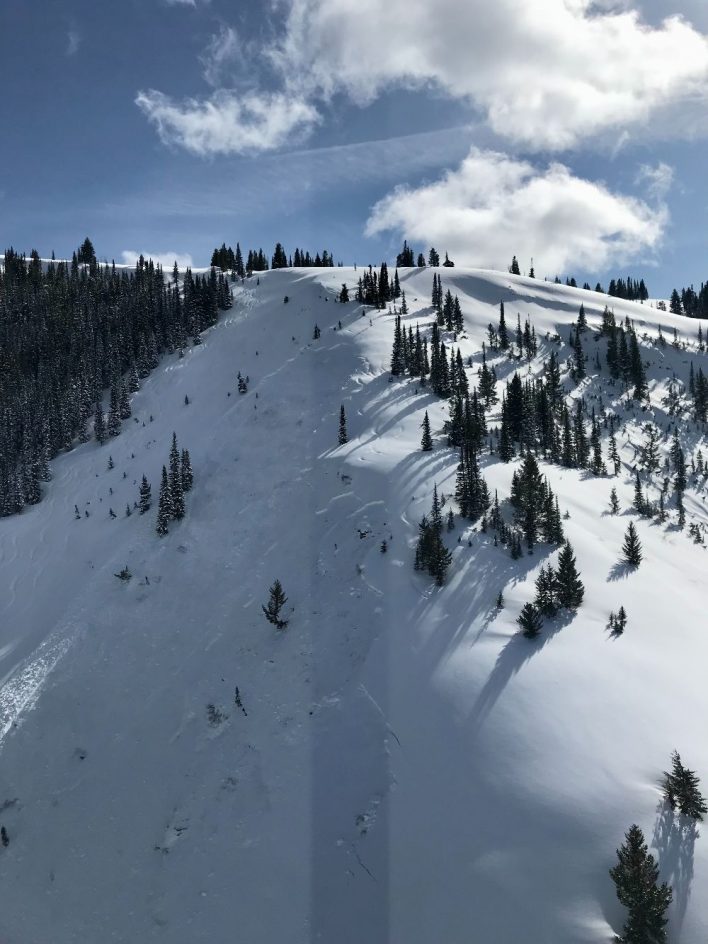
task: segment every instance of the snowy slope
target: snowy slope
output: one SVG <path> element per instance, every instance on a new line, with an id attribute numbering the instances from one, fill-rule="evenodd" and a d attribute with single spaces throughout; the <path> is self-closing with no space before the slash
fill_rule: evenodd
<path id="1" fill-rule="evenodd" d="M 0 940 L 12 944 L 125 941 L 379 944 L 604 942 L 624 921 L 607 870 L 629 824 L 640 823 L 673 889 L 671 941 L 702 944 L 708 934 L 708 839 L 681 837 L 661 816 L 658 781 L 674 747 L 706 779 L 705 550 L 673 527 L 637 521 L 646 558 L 637 572 L 620 576 L 615 569 L 634 491 L 630 471 L 611 481 L 543 464 L 561 505 L 586 588 L 585 603 L 570 624 L 548 626 L 536 644 L 517 636 L 516 618 L 548 549 L 517 561 L 459 522 L 448 584 L 440 590 L 411 568 L 418 520 L 429 507 L 433 485 L 452 493 L 457 457 L 440 434 L 448 406 L 406 379 L 388 382 L 393 315 L 333 302 L 342 281 L 354 285 L 359 272 L 337 269 L 270 272 L 236 290 L 235 308 L 182 359 L 166 359 L 137 393 L 122 435 L 101 447 L 91 442 L 56 460 L 46 499 L 17 518 L 0 521 L 4 595 L 0 640 L 0 816 L 11 842 L 0 854 Z M 503 297 L 509 325 L 529 314 L 539 339 L 558 330 L 565 341 L 581 301 L 594 328 L 607 297 L 490 271 L 440 270 L 444 287 L 459 295 L 467 326 L 461 352 L 476 358 Z M 173 432 L 192 455 L 195 477 L 185 519 L 160 540 L 154 532 L 154 515 L 123 517 L 144 472 L 156 493 Z M 706 355 L 646 345 L 655 421 L 665 426 L 661 385 L 673 370 L 682 377 Z M 696 333 L 697 323 L 615 299 L 616 316 L 630 315 L 641 332 Z M 430 272 L 402 273 L 412 324 L 430 322 Z M 259 609 L 275 576 L 281 579 L 293 610 L 287 632 L 276 633 Z M 623 457 L 629 467 L 648 414 L 624 414 Z M 483 474 L 506 498 L 513 468 L 487 459 Z M 615 641 L 606 632 L 608 614 L 622 603 L 630 616 L 627 632 Z M 436 434 L 435 452 L 419 452 L 420 424 L 427 408 Z M 704 491 L 688 491 L 689 520 L 706 520 Z M 350 442 L 336 447 L 339 403 L 347 408 Z M 624 512 L 616 518 L 604 514 L 614 484 Z M 249 394 L 236 394 L 236 371 L 250 375 Z M 550 348 L 544 341 L 528 370 L 537 372 Z M 113 576 L 127 563 L 134 576 L 126 585 Z M 500 382 L 512 375 L 513 365 L 497 360 Z M 610 393 L 591 377 L 584 394 Z M 507 607 L 498 614 L 493 603 L 502 588 Z M 209 703 L 227 717 L 210 724 Z M 238 685 L 247 716 L 233 704 Z"/>

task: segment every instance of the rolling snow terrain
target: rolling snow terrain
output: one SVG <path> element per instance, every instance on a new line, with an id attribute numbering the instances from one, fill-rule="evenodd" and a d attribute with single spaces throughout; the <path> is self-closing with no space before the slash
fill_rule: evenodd
<path id="1" fill-rule="evenodd" d="M 458 342 L 474 385 L 489 322 L 497 324 L 502 299 L 510 331 L 530 317 L 540 352 L 529 363 L 488 351 L 501 392 L 513 373 L 540 375 L 551 349 L 564 365 L 581 301 L 587 314 L 588 377 L 577 387 L 564 372 L 567 396 L 594 398 L 618 414 L 622 472 L 614 478 L 540 462 L 557 497 L 585 587 L 584 604 L 572 618 L 546 622 L 539 640 L 525 640 L 515 622 L 542 565 L 558 552 L 543 544 L 518 560 L 461 516 L 445 539 L 453 555 L 445 587 L 412 568 L 419 520 L 429 511 L 433 490 L 454 495 L 458 451 L 445 445 L 448 404 L 410 378 L 389 376 L 394 314 L 335 301 L 343 281 L 353 295 L 361 269 L 273 270 L 234 288 L 234 307 L 183 358 L 166 357 L 132 398 L 133 417 L 102 447 L 92 440 L 55 459 L 43 502 L 0 522 L 3 587 L 0 631 L 0 819 L 11 841 L 0 853 L 0 943 L 5 944 L 161 942 L 168 944 L 561 944 L 609 941 L 626 918 L 608 874 L 629 824 L 639 823 L 674 894 L 668 924 L 671 944 L 703 944 L 708 938 L 708 838 L 668 820 L 658 784 L 675 748 L 708 784 L 706 549 L 677 527 L 673 507 L 665 525 L 633 512 L 634 467 L 646 422 L 673 423 L 662 402 L 672 373 L 684 381 L 707 360 L 695 343 L 699 322 L 591 292 L 478 269 L 436 269 L 460 300 L 466 325 Z M 608 386 L 599 326 L 605 305 L 634 321 L 649 379 L 651 410 L 625 409 L 621 388 Z M 185 517 L 162 538 L 155 533 L 156 496 L 174 433 L 190 454 L 195 477 Z M 405 325 L 432 323 L 430 268 L 399 271 L 409 310 Z M 506 501 L 518 459 L 506 465 L 487 453 L 480 464 L 490 490 Z M 276 577 L 284 584 L 290 625 L 279 633 L 260 610 Z M 617 567 L 628 521 L 636 522 L 645 558 L 636 572 Z M 685 497 L 687 523 L 708 524 L 705 481 L 691 479 Z M 153 509 L 126 517 L 144 473 L 152 484 Z M 684 423 L 681 440 L 688 460 L 708 448 L 693 423 Z M 623 636 L 610 636 L 607 617 L 622 604 L 630 617 Z M 436 448 L 421 452 L 421 423 L 427 409 Z M 340 405 L 346 409 L 349 442 L 336 445 Z M 686 347 L 655 344 L 660 324 L 669 342 L 675 327 Z M 608 514 L 612 486 L 619 495 L 620 514 Z M 249 377 L 248 394 L 237 393 L 237 371 Z M 486 417 L 491 428 L 498 422 L 498 405 Z M 661 440 L 662 463 L 672 441 Z"/>

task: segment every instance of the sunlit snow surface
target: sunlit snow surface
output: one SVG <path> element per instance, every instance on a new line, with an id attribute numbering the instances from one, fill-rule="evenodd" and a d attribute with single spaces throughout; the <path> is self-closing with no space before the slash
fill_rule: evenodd
<path id="1" fill-rule="evenodd" d="M 658 783 L 674 747 L 708 784 L 706 551 L 674 526 L 639 520 L 631 512 L 634 456 L 650 413 L 620 411 L 623 471 L 618 480 L 542 465 L 558 497 L 586 588 L 585 603 L 573 620 L 546 625 L 537 643 L 518 637 L 515 621 L 549 548 L 517 561 L 458 518 L 448 585 L 439 590 L 411 567 L 418 520 L 429 508 L 433 485 L 451 494 L 458 460 L 441 433 L 448 405 L 405 379 L 388 380 L 393 315 L 334 302 L 342 281 L 353 290 L 361 270 L 272 271 L 236 287 L 234 308 L 181 359 L 168 356 L 143 384 L 120 436 L 100 447 L 92 441 L 55 460 L 43 503 L 0 523 L 3 588 L 0 630 L 0 819 L 11 841 L 0 853 L 0 941 L 4 944 L 89 944 L 93 942 L 399 944 L 606 942 L 625 919 L 607 872 L 629 824 L 639 822 L 673 890 L 671 944 L 704 944 L 708 933 L 708 838 L 671 823 L 661 808 Z M 493 357 L 501 385 L 515 370 L 537 374 L 553 348 L 567 360 L 569 328 L 583 301 L 591 329 L 583 338 L 591 376 L 573 396 L 601 396 L 609 408 L 620 394 L 592 369 L 600 314 L 606 301 L 635 321 L 649 373 L 654 420 L 664 428 L 671 420 L 660 402 L 672 372 L 687 381 L 690 360 L 708 366 L 694 344 L 699 323 L 605 296 L 498 273 L 442 268 L 443 287 L 459 295 L 466 322 L 460 345 L 474 383 L 487 330 L 504 298 L 509 329 L 530 316 L 541 345 L 531 366 Z M 173 430 L 191 455 L 196 479 L 184 519 L 162 540 L 154 533 L 154 514 L 124 516 L 145 473 L 156 497 Z M 401 270 L 412 326 L 430 324 L 431 270 Z M 283 634 L 267 624 L 260 609 L 275 576 L 281 580 L 293 611 Z M 646 559 L 634 574 L 616 568 L 627 521 L 636 520 Z M 490 487 L 507 499 L 513 468 L 485 457 L 483 471 Z M 685 499 L 689 520 L 706 521 L 705 490 L 692 485 Z M 626 634 L 614 641 L 605 630 L 609 612 L 623 604 L 629 616 Z M 675 324 L 690 350 L 653 347 L 659 323 L 670 342 Z M 420 423 L 427 408 L 437 448 L 420 452 Z M 346 405 L 350 442 L 337 447 L 339 404 Z M 701 433 L 687 427 L 682 438 L 688 456 L 701 447 Z M 611 485 L 616 485 L 623 513 L 607 515 Z M 238 370 L 251 379 L 247 396 L 236 393 Z M 127 584 L 114 577 L 126 564 L 134 575 Z M 500 613 L 493 606 L 500 588 L 507 604 Z M 226 717 L 211 725 L 207 704 Z M 233 703 L 237 685 L 247 714 Z M 558 331 L 562 349 L 544 338 Z"/>

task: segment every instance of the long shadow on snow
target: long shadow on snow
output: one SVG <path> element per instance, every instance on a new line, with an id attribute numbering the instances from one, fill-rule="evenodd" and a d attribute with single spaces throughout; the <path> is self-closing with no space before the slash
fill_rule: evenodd
<path id="1" fill-rule="evenodd" d="M 520 633 L 515 634 L 508 642 L 499 655 L 490 676 L 482 689 L 473 707 L 470 717 L 475 730 L 479 730 L 509 682 L 523 667 L 528 661 L 536 655 L 563 629 L 570 625 L 575 614 L 563 614 L 550 621 L 545 621 L 539 637 L 531 640 L 527 639 Z"/>
<path id="2" fill-rule="evenodd" d="M 657 810 L 657 818 L 651 845 L 657 849 L 661 880 L 669 883 L 673 889 L 673 900 L 670 912 L 672 933 L 675 939 L 679 939 L 689 900 L 694 871 L 694 856 L 695 842 L 700 834 L 695 821 L 691 818 L 676 814 L 666 801 L 661 800 Z"/>
<path id="3" fill-rule="evenodd" d="M 496 604 L 497 593 L 527 579 L 528 575 L 552 549 L 543 547 L 542 554 L 527 555 L 516 561 L 512 560 L 507 549 L 493 546 L 492 541 L 475 536 L 471 549 L 464 540 L 454 549 L 450 583 L 445 589 L 445 599 L 449 604 L 449 611 L 460 615 L 454 623 L 449 619 L 437 627 L 424 645 L 426 655 L 425 664 L 437 666 L 441 662 L 449 658 L 457 647 L 465 640 L 475 619 L 483 614 L 483 621 L 473 640 L 474 645 L 498 615 Z M 427 597 L 420 602 L 419 609 L 431 605 Z M 425 623 L 425 612 L 411 618 Z"/>

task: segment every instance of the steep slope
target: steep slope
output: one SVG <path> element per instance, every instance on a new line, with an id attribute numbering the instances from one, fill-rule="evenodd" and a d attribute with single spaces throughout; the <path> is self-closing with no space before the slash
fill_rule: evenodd
<path id="1" fill-rule="evenodd" d="M 675 746 L 690 765 L 708 777 L 708 749 L 702 736 L 705 551 L 672 525 L 637 521 L 646 559 L 634 574 L 615 568 L 634 493 L 631 466 L 648 413 L 621 409 L 623 473 L 614 480 L 545 464 L 586 584 L 585 603 L 573 620 L 549 625 L 536 643 L 519 637 L 515 620 L 551 547 L 514 561 L 476 527 L 458 521 L 448 582 L 440 589 L 411 568 L 418 521 L 429 508 L 433 485 L 451 495 L 458 459 L 441 433 L 448 406 L 408 379 L 389 380 L 392 314 L 335 304 L 334 293 L 361 273 L 339 269 L 271 272 L 237 289 L 234 310 L 183 358 L 166 360 L 133 398 L 134 421 L 102 448 L 91 442 L 56 460 L 46 500 L 19 517 L 0 522 L 7 595 L 0 630 L 2 739 L 0 809 L 11 843 L 0 855 L 0 935 L 11 944 L 105 940 L 307 942 L 603 941 L 624 919 L 606 871 L 630 822 L 641 824 L 673 889 L 671 940 L 699 944 L 708 932 L 708 909 L 697 892 L 708 880 L 705 842 L 667 822 L 657 783 Z M 607 297 L 487 271 L 443 270 L 443 287 L 459 295 L 466 321 L 461 347 L 474 383 L 486 330 L 504 299 L 510 326 L 529 315 L 542 345 L 529 365 L 492 358 L 500 380 L 540 370 L 558 332 L 565 342 L 581 301 L 596 332 Z M 196 479 L 184 519 L 162 539 L 154 533 L 154 514 L 123 516 L 144 473 L 156 492 L 174 431 L 191 454 Z M 654 420 L 669 423 L 661 402 L 666 378 L 703 362 L 702 353 L 649 344 L 659 327 L 694 334 L 699 326 L 645 306 L 616 302 L 615 314 L 634 318 L 648 360 Z M 430 272 L 403 273 L 411 324 L 430 322 Z M 275 577 L 281 578 L 292 608 L 290 626 L 280 634 L 266 623 L 260 608 Z M 514 467 L 490 456 L 483 467 L 487 483 L 506 499 Z M 629 628 L 619 640 L 607 635 L 607 617 L 622 603 L 629 614 Z M 685 496 L 690 519 L 705 521 L 704 487 L 696 485 Z M 592 372 L 576 396 L 620 397 Z M 420 424 L 427 408 L 437 447 L 420 453 Z M 336 447 L 339 403 L 348 411 L 349 443 Z M 703 435 L 685 426 L 686 452 L 699 449 Z M 612 484 L 618 489 L 622 514 L 606 515 Z M 235 392 L 238 370 L 251 379 L 247 396 Z M 114 577 L 126 564 L 134 576 L 125 584 Z M 233 702 L 237 685 L 247 715 Z M 507 607 L 494 608 L 502 588 Z"/>

